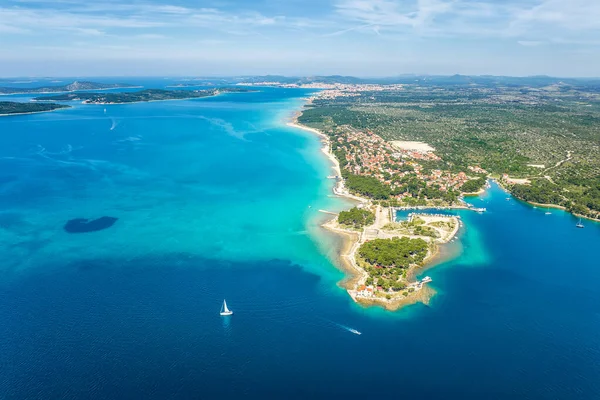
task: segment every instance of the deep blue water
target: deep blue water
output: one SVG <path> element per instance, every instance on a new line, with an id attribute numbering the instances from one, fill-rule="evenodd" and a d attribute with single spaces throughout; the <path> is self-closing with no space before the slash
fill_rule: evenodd
<path id="1" fill-rule="evenodd" d="M 586 229 L 575 229 L 575 218 L 554 209 L 552 215 L 510 199 L 495 185 L 482 197 L 468 200 L 488 213 L 459 212 L 465 225 L 459 240 L 446 249 L 454 258 L 428 271 L 437 293 L 429 306 L 417 305 L 395 313 L 358 307 L 335 283 L 344 276 L 332 266 L 337 241 L 317 228 L 323 217 L 316 209 L 339 209 L 348 205 L 330 196 L 329 166 L 319 151 L 319 139 L 284 126 L 285 117 L 299 107 L 306 91 L 267 89 L 259 93 L 239 94 L 199 100 L 112 106 L 87 106 L 46 114 L 0 118 L 0 299 L 0 399 L 71 399 L 338 398 L 404 397 L 458 399 L 591 399 L 600 397 L 600 263 L 597 259 L 600 225 L 586 221 Z M 62 226 L 72 218 L 97 218 L 105 215 L 120 218 L 111 228 L 96 232 L 69 235 Z M 236 315 L 225 319 L 217 314 L 224 297 Z M 353 335 L 344 326 L 360 330 L 362 335 Z"/>

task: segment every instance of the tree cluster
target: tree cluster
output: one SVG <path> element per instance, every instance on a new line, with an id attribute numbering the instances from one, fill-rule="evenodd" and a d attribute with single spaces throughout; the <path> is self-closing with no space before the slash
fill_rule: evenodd
<path id="1" fill-rule="evenodd" d="M 338 218 L 338 222 L 343 225 L 351 226 L 355 228 L 361 228 L 365 226 L 370 225 L 375 221 L 375 215 L 368 210 L 362 209 L 355 207 L 347 211 L 343 211 L 339 213 Z"/>
<path id="2" fill-rule="evenodd" d="M 422 239 L 412 239 L 405 237 L 400 238 L 396 237 L 391 239 L 375 239 L 364 243 L 358 250 L 358 254 L 368 263 L 385 267 L 392 267 L 407 268 L 412 264 L 417 264 L 422 263 L 427 254 L 428 248 L 427 242 Z"/>
<path id="3" fill-rule="evenodd" d="M 469 180 L 462 185 L 461 187 L 461 191 L 465 193 L 473 193 L 477 192 L 483 188 L 486 182 L 486 178 L 476 178 L 478 179 L 473 179 Z"/>
<path id="4" fill-rule="evenodd" d="M 384 200 L 389 198 L 391 193 L 390 187 L 380 182 L 376 177 L 356 175 L 344 170 L 342 173 L 346 183 L 346 185 L 350 191 L 371 198 L 378 200 Z"/>

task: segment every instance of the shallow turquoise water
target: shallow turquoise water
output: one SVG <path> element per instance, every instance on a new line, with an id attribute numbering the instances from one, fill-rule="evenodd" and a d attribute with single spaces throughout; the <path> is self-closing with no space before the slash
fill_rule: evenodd
<path id="1" fill-rule="evenodd" d="M 105 106 L 81 106 L 58 112 L 0 119 L 0 252 L 3 261 L 0 288 L 0 398 L 148 398 L 369 398 L 372 394 L 421 398 L 597 398 L 600 394 L 600 314 L 599 263 L 596 258 L 600 227 L 588 221 L 585 229 L 575 229 L 575 219 L 559 210 L 550 215 L 510 199 L 495 185 L 486 195 L 469 201 L 490 211 L 486 213 L 459 212 L 465 225 L 459 240 L 445 249 L 455 257 L 428 271 L 438 292 L 429 306 L 417 305 L 395 313 L 357 307 L 336 284 L 343 275 L 332 266 L 336 240 L 317 228 L 323 216 L 318 209 L 336 210 L 348 205 L 330 196 L 329 164 L 319 151 L 319 139 L 283 123 L 310 92 L 267 88 L 259 93 L 233 94 L 200 100 Z M 94 218 L 106 215 L 120 218 L 111 229 L 87 234 L 68 234 L 61 229 L 69 218 Z M 236 314 L 230 319 L 219 318 L 218 311 L 224 297 Z M 352 335 L 345 327 L 358 329 L 363 335 Z"/>

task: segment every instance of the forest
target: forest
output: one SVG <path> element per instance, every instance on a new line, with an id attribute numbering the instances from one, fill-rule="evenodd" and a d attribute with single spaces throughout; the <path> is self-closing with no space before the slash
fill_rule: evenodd
<path id="1" fill-rule="evenodd" d="M 386 140 L 413 140 L 425 142 L 436 149 L 435 153 L 443 160 L 435 165 L 437 169 L 469 173 L 467 166 L 479 166 L 497 178 L 507 173 L 510 177 L 529 179 L 533 185 L 507 185 L 516 197 L 529 201 L 545 202 L 565 206 L 568 210 L 590 217 L 600 218 L 600 86 L 581 82 L 549 82 L 546 87 L 533 77 L 530 85 L 525 78 L 509 84 L 482 84 L 477 82 L 446 84 L 406 83 L 401 89 L 357 92 L 357 95 L 315 100 L 300 118 L 300 122 L 328 132 L 336 127 L 345 126 L 360 130 L 369 130 Z M 461 189 L 463 192 L 476 191 L 485 183 L 481 180 L 468 181 Z"/>
<path id="2" fill-rule="evenodd" d="M 342 176 L 345 180 L 347 188 L 352 192 L 377 200 L 384 200 L 389 198 L 391 193 L 390 187 L 385 185 L 375 178 L 373 177 L 353 174 L 344 169 L 342 172 Z"/>
<path id="3" fill-rule="evenodd" d="M 27 113 L 38 112 L 51 111 L 56 109 L 65 108 L 69 108 L 70 106 L 53 103 L 36 103 L 30 102 L 26 103 L 22 102 L 0 102 L 0 115 L 5 115 Z"/>
<path id="4" fill-rule="evenodd" d="M 413 264 L 418 264 L 422 263 L 426 256 L 428 251 L 428 243 L 422 239 L 411 239 L 407 237 L 395 237 L 391 239 L 376 239 L 363 243 L 358 250 L 359 256 L 370 264 L 385 267 L 407 268 Z"/>
<path id="5" fill-rule="evenodd" d="M 361 228 L 365 226 L 371 225 L 375 220 L 375 215 L 370 211 L 365 209 L 361 209 L 354 207 L 347 211 L 341 211 L 338 216 L 338 222 L 339 224 L 355 228 Z"/>
<path id="6" fill-rule="evenodd" d="M 484 178 L 476 178 L 478 179 L 473 179 L 466 182 L 461 186 L 461 191 L 467 193 L 473 193 L 477 192 L 482 189 L 485 185 L 486 183 L 486 179 Z"/>

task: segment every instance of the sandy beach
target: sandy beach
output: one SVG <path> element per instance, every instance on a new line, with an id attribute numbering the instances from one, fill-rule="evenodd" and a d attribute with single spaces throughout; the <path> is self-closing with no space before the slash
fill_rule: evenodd
<path id="1" fill-rule="evenodd" d="M 345 188 L 345 184 L 343 179 L 339 162 L 331 151 L 331 145 L 329 137 L 325 134 L 318 130 L 301 124 L 298 122 L 298 118 L 302 113 L 302 111 L 298 112 L 292 117 L 292 121 L 287 123 L 287 126 L 309 132 L 319 136 L 322 140 L 322 146 L 321 150 L 331 162 L 337 177 L 337 183 L 334 187 L 333 192 L 335 195 L 363 203 L 370 203 L 370 200 L 362 197 L 350 194 Z"/>

